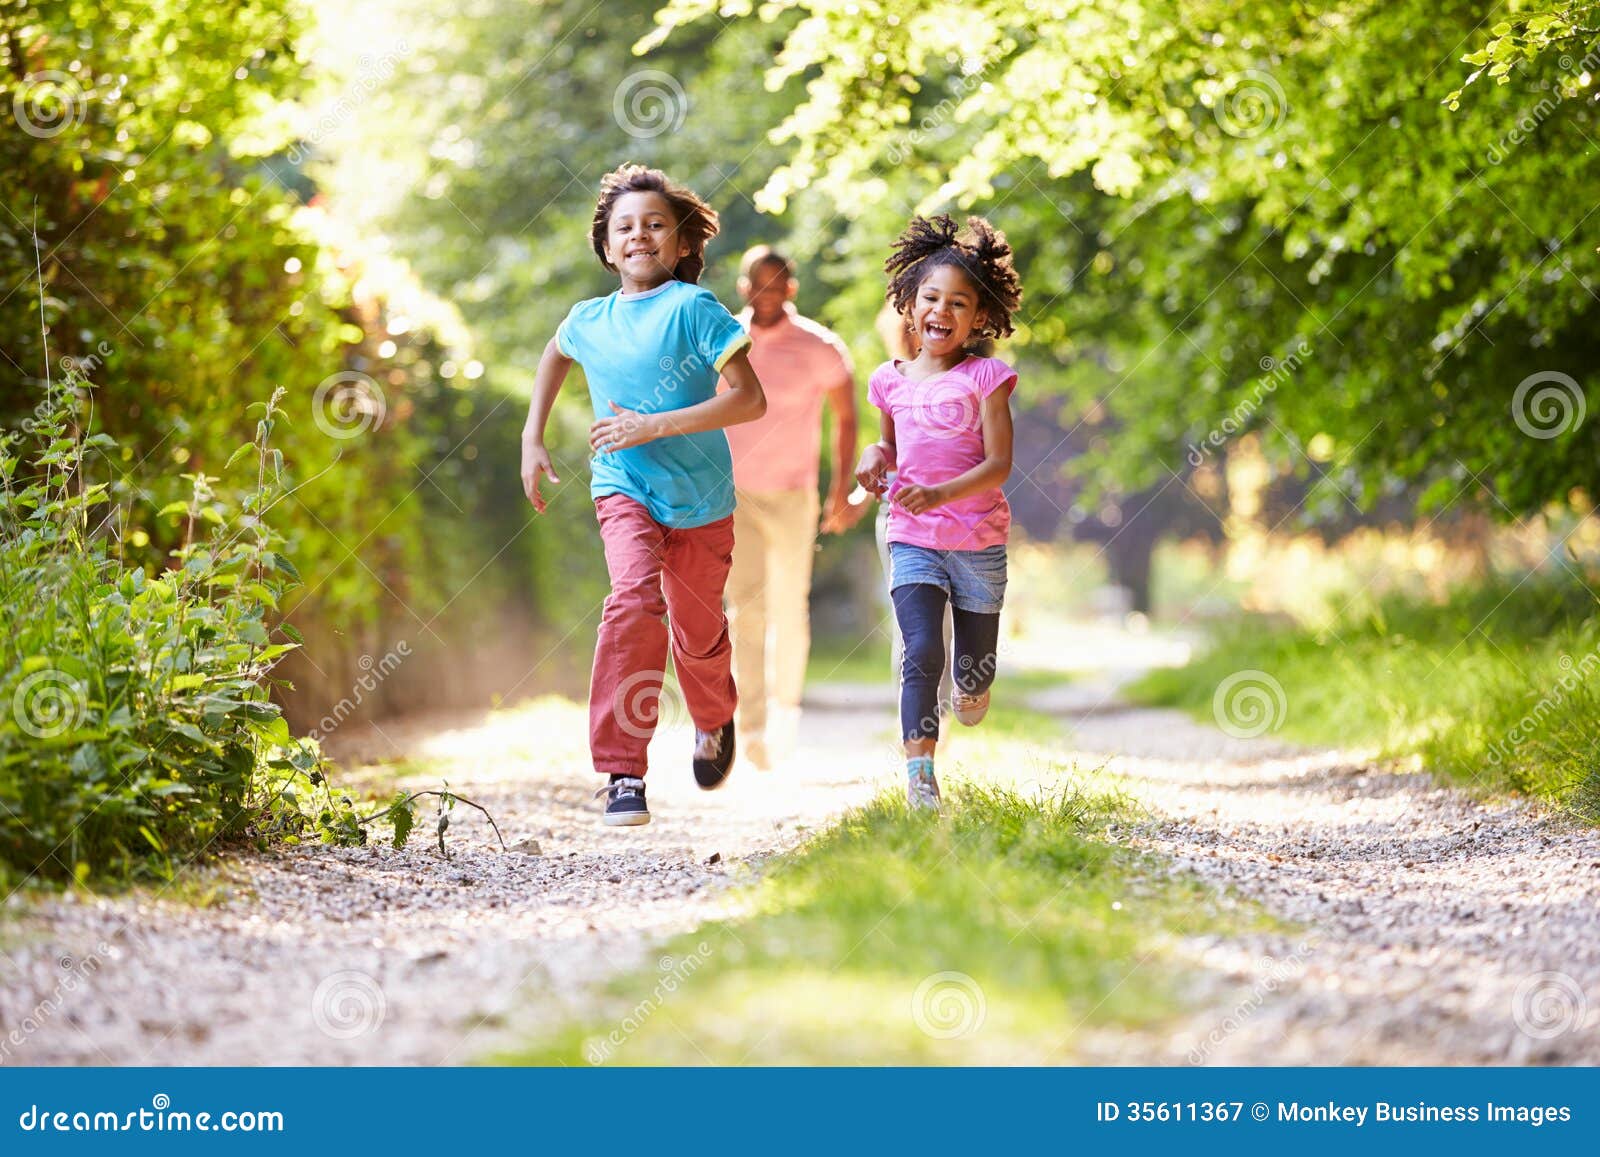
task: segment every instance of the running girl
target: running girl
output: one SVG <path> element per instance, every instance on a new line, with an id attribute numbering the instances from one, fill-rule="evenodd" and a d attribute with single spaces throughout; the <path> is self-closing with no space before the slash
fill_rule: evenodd
<path id="1" fill-rule="evenodd" d="M 972 352 L 983 341 L 1009 335 L 1022 290 L 1005 237 L 980 217 L 969 217 L 965 234 L 949 216 L 912 219 L 884 266 L 891 279 L 886 297 L 904 319 L 917 356 L 880 365 L 869 380 L 869 399 L 882 413 L 882 440 L 868 447 L 858 463 L 857 478 L 863 487 L 889 499 L 890 590 L 904 645 L 901 675 L 900 717 L 908 777 L 908 798 L 912 806 L 938 810 L 940 795 L 933 762 L 939 732 L 938 687 L 945 660 L 941 627 L 947 602 L 952 608 L 954 648 L 952 711 L 962 724 L 975 725 L 987 712 L 996 666 L 1000 616 L 1006 583 L 1010 510 L 1001 488 L 1011 472 L 1013 426 L 1008 402 L 1018 376 L 1004 361 Z"/>
<path id="2" fill-rule="evenodd" d="M 541 356 L 522 442 L 522 481 L 527 498 L 541 514 L 548 504 L 539 489 L 541 474 L 560 485 L 544 437 L 550 410 L 572 364 L 582 365 L 593 405 L 591 486 L 611 584 L 598 632 L 590 689 L 590 745 L 594 770 L 608 776 L 604 822 L 615 827 L 649 823 L 644 780 L 669 644 L 687 709 L 696 727 L 693 773 L 701 789 L 715 789 L 726 780 L 734 757 L 735 690 L 723 593 L 732 555 L 734 497 L 730 451 L 723 428 L 762 417 L 767 402 L 746 354 L 750 338 L 711 292 L 698 286 L 707 242 L 719 231 L 718 215 L 707 203 L 657 170 L 627 164 L 603 177 L 591 229 L 591 245 L 604 267 L 621 278 L 618 291 L 574 305 Z M 731 388 L 717 393 L 719 372 Z"/>

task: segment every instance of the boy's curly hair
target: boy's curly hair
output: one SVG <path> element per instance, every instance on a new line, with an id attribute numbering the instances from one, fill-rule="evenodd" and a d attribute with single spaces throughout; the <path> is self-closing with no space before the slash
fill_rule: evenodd
<path id="1" fill-rule="evenodd" d="M 677 263 L 673 276 L 677 280 L 696 285 L 704 269 L 704 253 L 707 243 L 721 230 L 718 213 L 690 189 L 671 180 L 663 171 L 628 162 L 603 176 L 591 228 L 591 244 L 603 266 L 612 273 L 618 272 L 606 256 L 606 243 L 610 219 L 616 202 L 623 195 L 634 192 L 657 192 L 667 200 L 675 217 L 680 238 L 688 244 L 690 252 Z"/>
<path id="2" fill-rule="evenodd" d="M 949 265 L 960 269 L 975 286 L 985 323 L 973 333 L 980 338 L 999 338 L 1013 333 L 1012 315 L 1020 305 L 1022 293 L 1020 279 L 1014 267 L 1012 250 L 1003 234 L 978 215 L 968 216 L 964 236 L 950 215 L 943 214 L 930 218 L 915 216 L 893 245 L 894 252 L 884 263 L 890 279 L 886 298 L 900 314 L 907 314 L 924 279 L 938 266 Z"/>

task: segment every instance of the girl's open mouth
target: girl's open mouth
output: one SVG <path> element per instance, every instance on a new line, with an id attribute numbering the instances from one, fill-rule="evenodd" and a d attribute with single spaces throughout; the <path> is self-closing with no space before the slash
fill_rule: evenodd
<path id="1" fill-rule="evenodd" d="M 925 324 L 924 329 L 926 336 L 934 340 L 941 341 L 950 337 L 954 331 L 950 328 L 929 322 Z"/>

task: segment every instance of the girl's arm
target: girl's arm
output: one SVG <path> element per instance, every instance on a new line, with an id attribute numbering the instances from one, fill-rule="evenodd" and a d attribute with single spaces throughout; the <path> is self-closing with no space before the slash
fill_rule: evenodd
<path id="1" fill-rule="evenodd" d="M 543 441 L 549 416 L 557 395 L 574 361 L 560 352 L 556 339 L 552 338 L 547 344 L 538 365 L 527 419 L 522 434 L 522 456 L 521 475 L 525 494 L 538 513 L 544 513 L 548 504 L 539 491 L 539 474 L 543 472 L 554 486 L 560 483 Z"/>
<path id="2" fill-rule="evenodd" d="M 660 438 L 709 431 L 756 420 L 764 415 L 767 405 L 763 389 L 748 359 L 747 350 L 740 350 L 725 363 L 721 373 L 730 388 L 702 402 L 683 408 L 647 414 L 624 409 L 612 403 L 613 416 L 596 421 L 590 428 L 590 444 L 596 454 L 638 446 Z"/>
<path id="3" fill-rule="evenodd" d="M 856 468 L 856 479 L 862 488 L 880 497 L 888 487 L 885 473 L 896 465 L 897 451 L 893 418 L 886 410 L 882 414 L 882 439 L 865 448 Z"/>
<path id="4" fill-rule="evenodd" d="M 905 486 L 896 493 L 895 501 L 910 513 L 918 514 L 966 497 L 999 487 L 1008 479 L 1012 466 L 1013 423 L 1009 407 L 1009 389 L 996 389 L 984 399 L 981 410 L 985 456 L 980 464 L 947 481 L 931 486 Z"/>

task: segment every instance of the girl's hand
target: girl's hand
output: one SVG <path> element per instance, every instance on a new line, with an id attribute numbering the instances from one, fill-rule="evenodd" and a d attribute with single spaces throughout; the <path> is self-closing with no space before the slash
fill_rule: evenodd
<path id="1" fill-rule="evenodd" d="M 560 484 L 547 449 L 541 444 L 525 443 L 523 447 L 521 477 L 525 494 L 538 513 L 544 513 L 548 503 L 539 492 L 539 476 L 541 472 L 547 476 L 552 486 Z"/>
<path id="2" fill-rule="evenodd" d="M 856 469 L 855 476 L 858 484 L 873 494 L 881 497 L 889 486 L 885 475 L 893 466 L 893 461 L 881 442 L 868 446 L 863 452 Z"/>
<path id="3" fill-rule="evenodd" d="M 642 445 L 660 437 L 655 416 L 624 409 L 613 402 L 610 406 L 615 416 L 598 420 L 592 424 L 589 432 L 591 448 L 597 455 Z"/>
<path id="4" fill-rule="evenodd" d="M 915 515 L 930 511 L 947 503 L 949 499 L 941 486 L 933 486 L 908 485 L 900 488 L 894 496 L 894 501 L 909 513 Z"/>

